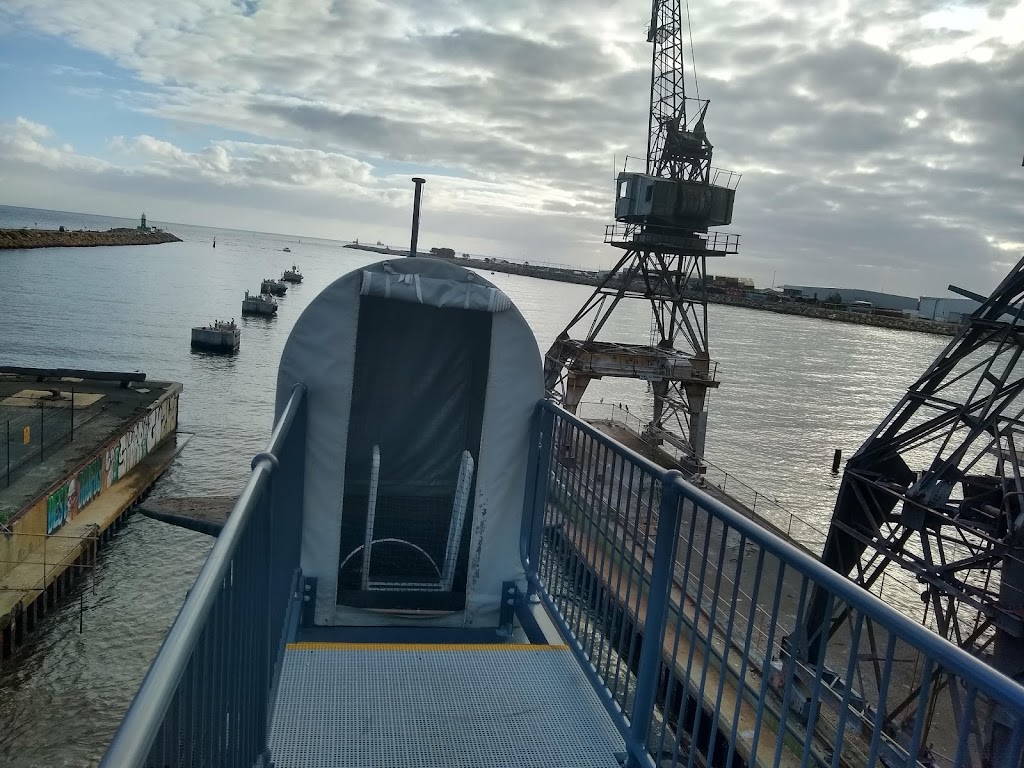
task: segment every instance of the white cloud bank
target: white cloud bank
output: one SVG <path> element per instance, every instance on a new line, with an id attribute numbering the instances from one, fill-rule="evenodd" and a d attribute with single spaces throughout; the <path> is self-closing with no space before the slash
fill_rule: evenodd
<path id="1" fill-rule="evenodd" d="M 24 196 L 6 201 L 34 205 L 72 189 L 87 191 L 78 204 L 127 192 L 160 198 L 198 224 L 213 211 L 232 211 L 225 225 L 246 226 L 239 213 L 255 207 L 266 227 L 340 237 L 374 237 L 374 228 L 398 231 L 406 225 L 412 171 L 428 170 L 427 226 L 454 248 L 604 266 L 615 256 L 599 242 L 611 213 L 612 155 L 644 153 L 650 52 L 643 31 L 650 9 L 646 0 L 458 2 L 454 0 L 295 1 L 139 0 L 128 14 L 116 0 L 7 0 L 0 9 L 0 28 L 59 36 L 138 75 L 140 92 L 108 91 L 108 99 L 168 121 L 166 135 L 114 138 L 102 159 L 82 156 L 22 121 L 6 127 L 0 150 L 0 174 L 19 180 Z M 715 270 L 789 282 L 832 283 L 917 293 L 939 293 L 951 282 L 986 291 L 1021 254 L 1024 241 L 1024 1 L 865 0 L 846 4 L 723 1 L 690 3 L 701 95 L 713 99 L 707 123 L 718 164 L 744 172 L 732 228 L 743 235 L 741 251 Z M 174 133 L 183 126 L 212 139 L 199 151 L 184 151 Z M 93 77 L 89 92 L 102 98 L 105 81 Z M 254 137 L 248 142 L 217 140 L 227 132 Z"/>

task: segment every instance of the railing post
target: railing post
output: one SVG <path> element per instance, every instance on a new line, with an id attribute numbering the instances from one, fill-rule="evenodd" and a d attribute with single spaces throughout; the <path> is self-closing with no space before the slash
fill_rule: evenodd
<path id="1" fill-rule="evenodd" d="M 653 716 L 657 693 L 664 635 L 681 518 L 680 507 L 681 497 L 676 482 L 684 476 L 676 469 L 665 473 L 661 482 L 661 494 L 646 619 L 643 626 L 644 639 L 638 666 L 636 691 L 630 725 L 627 767 L 639 766 L 638 756 L 647 753 L 646 744 Z"/>
<path id="2" fill-rule="evenodd" d="M 527 494 L 524 500 L 527 508 L 524 520 L 529 528 L 524 532 L 527 537 L 524 549 L 530 571 L 528 575 L 527 596 L 534 595 L 535 589 L 534 577 L 538 572 L 544 519 L 548 491 L 550 466 L 553 447 L 555 414 L 545 407 L 540 407 L 537 413 L 536 432 L 531 435 L 527 483 Z"/>
<path id="3" fill-rule="evenodd" d="M 44 430 L 44 404 L 40 402 L 40 463 L 44 460 L 45 435 Z"/>

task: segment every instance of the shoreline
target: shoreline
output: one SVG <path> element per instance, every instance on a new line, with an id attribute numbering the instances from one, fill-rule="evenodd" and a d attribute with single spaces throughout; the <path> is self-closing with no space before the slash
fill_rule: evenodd
<path id="1" fill-rule="evenodd" d="M 177 236 L 163 231 L 140 231 L 136 229 L 118 228 L 102 231 L 81 230 L 77 231 L 25 229 L 0 229 L 0 250 L 18 250 L 61 247 L 90 247 L 113 246 L 152 245 L 182 241 Z"/>
<path id="2" fill-rule="evenodd" d="M 952 337 L 959 330 L 957 325 L 909 317 L 899 317 L 844 311 L 834 307 L 825 308 L 819 305 L 799 302 L 779 302 L 757 301 L 729 296 L 725 294 L 709 293 L 707 297 L 708 303 L 838 322 Z M 600 284 L 603 273 L 585 270 L 495 260 L 487 261 L 459 256 L 442 256 L 435 253 L 424 253 L 423 256 L 444 260 L 467 267 L 569 283 L 596 286 Z M 351 243 L 343 247 L 375 252 L 383 255 L 406 257 L 408 252 L 402 250 Z M 683 292 L 684 298 L 700 300 L 698 292 Z"/>

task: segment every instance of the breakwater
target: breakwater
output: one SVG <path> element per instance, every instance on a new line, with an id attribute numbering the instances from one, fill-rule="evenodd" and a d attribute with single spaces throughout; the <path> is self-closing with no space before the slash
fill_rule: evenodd
<path id="1" fill-rule="evenodd" d="M 506 260 L 478 258 L 465 256 L 451 256 L 435 253 L 421 253 L 422 256 L 444 260 L 470 268 L 521 275 L 549 280 L 597 286 L 603 278 L 603 273 L 565 266 L 558 266 L 542 264 L 531 264 L 523 262 L 511 262 Z M 344 247 L 363 250 L 391 256 L 408 257 L 408 251 L 379 246 L 373 246 L 351 243 Z"/>
<path id="2" fill-rule="evenodd" d="M 0 249 L 24 249 L 58 247 L 84 247 L 144 245 L 181 242 L 181 239 L 170 233 L 162 231 L 145 231 L 127 228 L 116 228 L 104 231 L 81 230 L 77 231 L 65 230 L 9 229 L 0 229 Z"/>
<path id="3" fill-rule="evenodd" d="M 902 317 L 845 311 L 834 306 L 829 307 L 801 302 L 778 302 L 758 301 L 724 295 L 709 294 L 708 302 L 791 315 L 905 331 L 911 331 L 952 337 L 960 327 L 954 324 L 932 321 L 906 316 Z"/>
<path id="4" fill-rule="evenodd" d="M 898 330 L 919 332 L 952 337 L 957 329 L 957 325 L 905 316 L 882 315 L 847 311 L 834 305 L 824 306 L 819 304 L 789 300 L 749 299 L 718 292 L 709 291 L 706 298 L 709 303 L 840 322 Z M 515 262 L 493 259 L 488 260 L 463 256 L 447 256 L 431 253 L 423 256 L 439 258 L 471 268 L 514 274 L 548 280 L 596 286 L 604 279 L 605 273 L 565 267 Z M 349 244 L 344 247 L 371 251 L 385 255 L 405 257 L 409 252 L 385 247 Z M 682 297 L 699 301 L 701 297 L 698 291 L 682 291 Z M 631 289 L 641 291 L 645 288 L 642 279 L 635 279 Z M 610 284 L 613 288 L 621 287 L 623 280 L 613 278 Z"/>

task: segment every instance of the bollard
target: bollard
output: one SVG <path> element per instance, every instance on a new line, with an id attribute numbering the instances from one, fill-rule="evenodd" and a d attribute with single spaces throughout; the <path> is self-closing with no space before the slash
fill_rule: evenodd
<path id="1" fill-rule="evenodd" d="M 841 449 L 835 449 L 831 472 L 834 474 L 838 474 L 841 460 L 842 453 Z"/>

